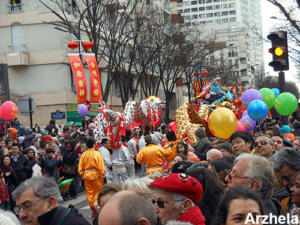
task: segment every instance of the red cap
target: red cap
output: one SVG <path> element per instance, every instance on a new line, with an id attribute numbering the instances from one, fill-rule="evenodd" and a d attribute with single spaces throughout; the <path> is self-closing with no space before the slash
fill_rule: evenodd
<path id="1" fill-rule="evenodd" d="M 196 179 L 183 173 L 170 173 L 170 174 L 158 178 L 149 185 L 152 187 L 180 194 L 192 200 L 195 204 L 199 204 L 200 201 L 202 197 L 203 192 L 203 188 L 200 182 Z"/>

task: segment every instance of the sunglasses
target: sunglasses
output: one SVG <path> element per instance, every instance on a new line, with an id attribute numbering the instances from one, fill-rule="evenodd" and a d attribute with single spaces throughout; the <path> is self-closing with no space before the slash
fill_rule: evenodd
<path id="1" fill-rule="evenodd" d="M 269 143 L 263 140 L 259 142 L 255 142 L 254 145 L 254 147 L 256 147 L 260 144 L 263 145 L 263 146 L 268 144 Z"/>
<path id="2" fill-rule="evenodd" d="M 164 205 L 170 203 L 165 201 L 159 200 L 157 200 L 157 201 L 153 199 L 152 200 L 153 205 L 156 203 L 159 208 L 163 208 L 166 206 Z"/>

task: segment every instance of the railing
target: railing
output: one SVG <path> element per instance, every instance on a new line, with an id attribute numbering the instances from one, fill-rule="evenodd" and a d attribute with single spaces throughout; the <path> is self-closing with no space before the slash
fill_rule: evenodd
<path id="1" fill-rule="evenodd" d="M 23 4 L 10 4 L 9 6 L 8 4 L 8 9 L 9 13 L 18 13 L 23 12 Z"/>

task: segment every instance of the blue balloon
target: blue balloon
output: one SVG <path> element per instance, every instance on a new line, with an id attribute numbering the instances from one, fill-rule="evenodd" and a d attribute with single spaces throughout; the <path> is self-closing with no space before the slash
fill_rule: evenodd
<path id="1" fill-rule="evenodd" d="M 280 94 L 280 90 L 277 88 L 272 88 L 272 90 L 274 93 L 276 97 Z"/>
<path id="2" fill-rule="evenodd" d="M 259 121 L 263 119 L 267 116 L 268 112 L 268 106 L 261 100 L 254 100 L 248 105 L 248 109 L 247 109 L 249 117 L 254 120 L 257 121 Z"/>

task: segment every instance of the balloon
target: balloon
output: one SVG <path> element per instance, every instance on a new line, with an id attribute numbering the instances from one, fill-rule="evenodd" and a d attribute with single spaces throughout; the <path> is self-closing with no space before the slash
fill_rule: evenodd
<path id="1" fill-rule="evenodd" d="M 246 127 L 246 131 L 250 132 L 251 131 L 255 128 L 256 124 L 256 121 L 251 119 L 247 114 L 246 116 L 242 117 L 240 121 L 244 123 Z"/>
<path id="2" fill-rule="evenodd" d="M 248 117 L 248 114 L 247 110 L 245 110 L 242 115 L 242 117 L 243 117 L 247 115 Z"/>
<path id="3" fill-rule="evenodd" d="M 276 98 L 274 108 L 275 106 L 276 111 L 281 115 L 286 116 L 290 115 L 295 112 L 298 106 L 297 98 L 291 93 L 289 92 L 286 92 L 282 93 Z"/>
<path id="4" fill-rule="evenodd" d="M 1 117 L 5 119 L 6 120 L 11 120 L 15 118 L 16 118 L 16 117 L 18 113 L 18 108 L 16 104 L 14 102 L 10 101 L 8 101 L 4 102 L 1 106 Z"/>
<path id="5" fill-rule="evenodd" d="M 272 108 L 274 106 L 275 98 L 276 98 L 275 94 L 271 89 L 267 88 L 263 88 L 258 91 L 262 94 L 263 100 L 266 104 L 268 107 L 268 109 Z"/>
<path id="6" fill-rule="evenodd" d="M 246 90 L 243 94 L 241 99 L 242 99 L 243 106 L 246 108 L 247 108 L 251 101 L 256 100 L 261 100 L 263 99 L 261 94 L 258 90 L 254 89 L 250 89 Z"/>
<path id="7" fill-rule="evenodd" d="M 256 121 L 257 121 L 261 120 L 267 116 L 268 112 L 268 107 L 263 101 L 259 100 L 253 100 L 248 106 L 248 114 L 250 118 Z"/>
<path id="8" fill-rule="evenodd" d="M 243 122 L 239 121 L 238 120 L 237 125 L 236 131 L 244 131 L 245 133 L 246 129 L 246 126 Z"/>
<path id="9" fill-rule="evenodd" d="M 228 139 L 236 130 L 237 126 L 237 122 L 236 118 L 234 114 L 230 109 L 224 107 L 220 107 L 216 109 L 210 114 L 210 116 L 208 122 L 209 129 L 214 136 L 224 139 Z"/>
<path id="10" fill-rule="evenodd" d="M 280 94 L 280 90 L 277 88 L 272 88 L 272 90 L 274 93 L 276 97 Z"/>
<path id="11" fill-rule="evenodd" d="M 79 104 L 77 109 L 79 114 L 82 116 L 85 116 L 88 112 L 88 107 L 84 104 Z"/>

